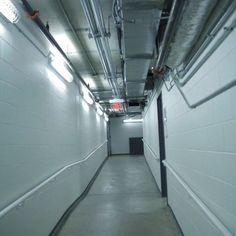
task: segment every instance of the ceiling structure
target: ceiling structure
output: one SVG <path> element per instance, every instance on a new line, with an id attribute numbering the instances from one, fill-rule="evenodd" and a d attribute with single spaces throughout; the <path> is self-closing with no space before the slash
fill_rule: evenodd
<path id="1" fill-rule="evenodd" d="M 123 47 L 122 50 L 122 54 L 124 61 L 124 77 L 127 87 L 126 93 L 127 97 L 143 96 L 144 88 L 147 76 L 147 73 L 150 66 L 155 57 L 155 40 L 157 33 L 161 16 L 161 10 L 163 6 L 163 1 L 137 1 L 123 0 L 123 16 L 126 21 L 123 21 L 122 28 L 123 33 L 122 42 Z"/>
<path id="2" fill-rule="evenodd" d="M 188 0 L 98 0 L 28 0 L 33 9 L 39 9 L 39 18 L 46 24 L 48 22 L 50 32 L 81 76 L 105 111 L 111 115 L 140 114 L 145 104 L 148 90 L 152 90 L 153 80 L 162 76 L 163 68 L 182 71 L 194 54 L 204 41 L 212 28 L 222 15 L 232 0 L 221 1 L 217 0 Z M 121 106 L 115 107 L 110 100 L 117 101 Z"/>

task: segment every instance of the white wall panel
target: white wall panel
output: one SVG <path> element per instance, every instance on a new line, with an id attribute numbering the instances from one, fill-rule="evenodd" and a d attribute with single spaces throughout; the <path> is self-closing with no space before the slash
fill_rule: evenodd
<path id="1" fill-rule="evenodd" d="M 170 93 L 163 89 L 163 103 L 167 113 L 166 132 L 168 135 L 166 139 L 166 154 L 167 160 L 178 174 L 216 217 L 220 220 L 234 236 L 236 233 L 236 209 L 235 205 L 236 193 L 236 174 L 235 170 L 236 162 L 236 120 L 235 109 L 236 89 L 235 87 L 195 109 L 189 109 L 178 91 L 174 87 Z M 184 87 L 184 92 L 191 103 L 195 102 L 236 78 L 235 68 L 236 54 L 236 32 L 235 29 L 192 78 L 190 82 Z M 185 235 L 203 235 L 214 236 L 223 234 L 209 220 L 193 199 L 189 197 L 185 189 L 176 181 L 174 176 L 168 170 L 168 200 L 180 224 Z"/>
<path id="2" fill-rule="evenodd" d="M 124 117 L 118 117 L 116 118 L 111 118 L 110 121 L 111 142 L 111 150 L 112 154 L 126 154 L 130 153 L 129 146 L 129 138 L 134 137 L 143 137 L 142 123 L 123 123 Z"/>
<path id="3" fill-rule="evenodd" d="M 160 157 L 159 148 L 158 119 L 157 106 L 157 102 L 158 94 L 156 94 L 153 98 L 153 99 L 149 106 L 144 113 L 143 130 L 144 150 L 145 157 L 154 177 L 159 188 L 161 190 L 160 168 L 160 163 L 159 159 Z"/>
<path id="4" fill-rule="evenodd" d="M 168 162 L 177 174 L 190 188 L 206 206 L 220 221 L 232 235 L 236 235 L 236 207 L 235 203 L 236 195 L 236 174 L 235 170 L 236 162 L 236 87 L 231 89 L 195 109 L 189 109 L 178 91 L 175 87 L 169 92 L 163 87 L 162 91 L 163 97 L 163 105 L 166 112 L 167 119 L 164 125 L 165 129 L 166 157 Z M 222 86 L 236 78 L 236 68 L 235 64 L 236 58 L 236 32 L 235 29 L 233 31 L 210 57 L 186 85 L 183 90 L 191 104 L 203 98 Z M 214 236 L 223 234 L 216 225 L 214 225 L 208 217 L 186 190 L 171 172 L 167 169 L 168 191 L 168 201 L 175 214 L 184 234 L 188 236 L 197 236 L 201 235 Z M 144 119 L 144 139 L 147 144 L 145 147 L 145 155 L 157 183 L 160 184 L 157 176 L 160 176 L 159 165 L 155 159 L 159 154 L 157 124 L 156 95 L 147 109 Z M 231 20 L 236 16 L 235 12 Z"/>
<path id="5" fill-rule="evenodd" d="M 0 136 L 0 209 L 2 209 L 45 179 L 66 165 L 73 163 L 84 158 L 107 139 L 106 134 L 106 121 L 84 102 L 79 94 L 77 86 L 74 82 L 70 84 L 63 80 L 60 81 L 65 84 L 65 91 L 60 91 L 50 80 L 48 72 L 48 59 L 41 54 L 13 25 L 6 22 L 0 17 Z M 105 143 L 94 155 L 79 167 L 75 167 L 72 171 L 66 172 L 26 201 L 23 206 L 13 210 L 0 219 L 0 234 L 4 236 L 13 235 L 48 235 L 62 214 L 83 191 L 100 165 L 107 155 L 107 147 Z"/>

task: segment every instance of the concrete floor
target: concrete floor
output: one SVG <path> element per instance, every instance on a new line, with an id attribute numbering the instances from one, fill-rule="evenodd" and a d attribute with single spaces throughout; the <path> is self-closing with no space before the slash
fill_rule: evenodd
<path id="1" fill-rule="evenodd" d="M 59 234 L 59 236 L 178 236 L 182 235 L 174 218 L 168 206 L 167 208 L 165 199 L 162 199 L 143 156 L 136 156 L 121 155 L 110 157 L 104 166 L 85 199 L 82 201 L 72 213 Z"/>

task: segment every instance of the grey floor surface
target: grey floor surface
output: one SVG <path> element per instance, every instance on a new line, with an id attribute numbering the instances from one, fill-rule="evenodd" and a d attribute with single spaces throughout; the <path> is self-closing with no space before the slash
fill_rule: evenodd
<path id="1" fill-rule="evenodd" d="M 166 200 L 162 199 L 143 156 L 116 155 L 109 158 L 102 169 L 85 199 L 77 206 L 70 216 L 58 236 L 178 236 L 182 235 L 174 218 L 169 208 L 166 204 Z"/>

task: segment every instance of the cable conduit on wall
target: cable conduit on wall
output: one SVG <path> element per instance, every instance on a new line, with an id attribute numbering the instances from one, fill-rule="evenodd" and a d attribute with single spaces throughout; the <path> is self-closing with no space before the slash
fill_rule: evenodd
<path id="1" fill-rule="evenodd" d="M 236 79 L 228 83 L 222 87 L 208 95 L 207 96 L 192 104 L 191 105 L 187 98 L 180 86 L 179 84 L 179 80 L 175 79 L 174 80 L 174 81 L 178 90 L 183 98 L 188 107 L 191 109 L 197 108 L 199 106 L 209 101 L 214 98 L 230 89 L 236 85 Z"/>
<path id="2" fill-rule="evenodd" d="M 226 227 L 217 217 L 216 215 L 211 212 L 211 211 L 207 206 L 189 186 L 179 175 L 174 169 L 168 161 L 162 161 L 164 165 L 167 169 L 173 175 L 186 191 L 188 194 L 201 209 L 208 218 L 217 228 L 224 236 L 233 236 L 233 235 Z"/>
<path id="3" fill-rule="evenodd" d="M 147 146 L 150 151 L 155 158 L 156 160 L 160 161 L 159 155 L 158 157 L 157 154 L 155 154 L 151 147 L 142 139 L 143 142 L 145 146 Z"/>
<path id="4" fill-rule="evenodd" d="M 68 63 L 73 70 L 76 77 L 82 84 L 82 85 L 86 87 L 91 95 L 95 98 L 97 97 L 92 93 L 92 92 L 89 87 L 85 82 L 80 74 L 76 69 L 72 63 L 69 59 L 66 54 L 59 45 L 55 39 L 52 35 L 48 30 L 44 24 L 39 17 L 36 17 L 34 20 L 35 23 L 39 28 L 44 35 L 53 46 L 59 51 L 62 56 Z M 21 0 L 22 3 L 27 13 L 30 15 L 32 14 L 33 10 L 32 6 L 29 4 L 27 0 Z"/>
<path id="5" fill-rule="evenodd" d="M 65 166 L 53 174 L 33 188 L 24 194 L 16 200 L 11 203 L 0 211 L 0 218 L 7 214 L 9 212 L 13 209 L 18 206 L 21 206 L 23 202 L 39 190 L 47 184 L 53 180 L 62 173 L 66 171 L 66 170 L 70 170 L 73 167 L 86 161 L 98 150 L 105 144 L 107 143 L 107 139 L 105 142 L 98 146 L 90 153 L 83 159 L 81 160 Z"/>

